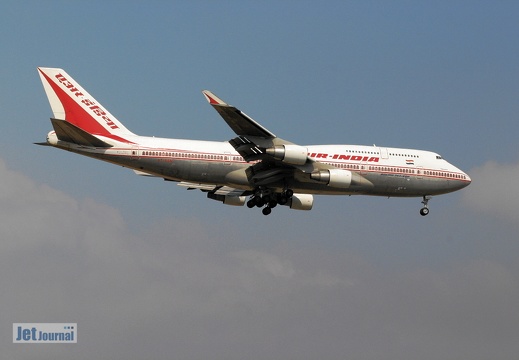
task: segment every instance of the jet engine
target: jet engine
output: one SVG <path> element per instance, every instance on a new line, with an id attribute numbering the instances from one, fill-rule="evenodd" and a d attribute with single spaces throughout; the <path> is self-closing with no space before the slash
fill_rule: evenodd
<path id="1" fill-rule="evenodd" d="M 278 145 L 271 148 L 267 148 L 266 151 L 267 154 L 272 156 L 276 159 L 280 160 L 286 163 L 294 165 L 303 165 L 306 163 L 308 155 L 308 151 L 306 147 L 301 146 L 297 145 L 285 144 L 287 145 Z"/>
<path id="2" fill-rule="evenodd" d="M 291 209 L 298 210 L 311 210 L 313 205 L 313 195 L 309 194 L 293 194 L 293 195 L 290 199 L 288 205 L 289 205 Z"/>
<path id="3" fill-rule="evenodd" d="M 351 171 L 347 170 L 337 169 L 327 169 L 329 170 L 324 170 L 311 173 L 310 177 L 314 180 L 324 183 L 331 187 L 340 188 L 349 188 L 351 184 L 352 180 L 352 175 Z"/>
<path id="4" fill-rule="evenodd" d="M 242 206 L 244 205 L 246 200 L 246 196 L 233 196 L 216 194 L 209 192 L 207 195 L 208 198 L 215 200 L 220 201 L 224 204 L 234 206 Z"/>

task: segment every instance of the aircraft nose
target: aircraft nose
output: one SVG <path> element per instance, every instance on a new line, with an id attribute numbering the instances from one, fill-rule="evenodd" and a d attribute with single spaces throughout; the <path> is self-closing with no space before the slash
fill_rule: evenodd
<path id="1" fill-rule="evenodd" d="M 457 176 L 457 180 L 455 181 L 450 182 L 450 186 L 456 191 L 464 188 L 471 184 L 472 181 L 469 175 L 463 171 L 456 167 L 453 167 L 453 172 L 457 173 L 456 178 Z"/>
<path id="2" fill-rule="evenodd" d="M 465 173 L 463 173 L 464 179 L 462 181 L 462 188 L 466 187 L 471 184 L 472 181 L 470 177 Z"/>

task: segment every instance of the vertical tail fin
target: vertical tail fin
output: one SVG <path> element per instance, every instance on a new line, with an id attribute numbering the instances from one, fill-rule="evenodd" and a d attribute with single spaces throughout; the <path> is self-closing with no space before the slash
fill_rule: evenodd
<path id="1" fill-rule="evenodd" d="M 47 68 L 39 67 L 38 71 L 55 118 L 69 122 L 90 134 L 107 136 L 108 137 L 122 137 L 126 135 L 134 135 L 128 129 L 111 114 L 85 90 L 70 76 L 64 70 L 57 68 Z"/>

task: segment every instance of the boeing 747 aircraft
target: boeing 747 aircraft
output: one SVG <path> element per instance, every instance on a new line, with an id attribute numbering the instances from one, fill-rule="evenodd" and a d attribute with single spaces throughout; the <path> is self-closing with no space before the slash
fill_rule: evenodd
<path id="1" fill-rule="evenodd" d="M 225 204 L 261 208 L 264 215 L 268 215 L 276 205 L 285 205 L 297 210 L 311 210 L 315 195 L 370 195 L 390 197 L 421 197 L 423 206 L 419 212 L 423 217 L 429 213 L 428 203 L 432 196 L 453 192 L 468 186 L 471 181 L 468 175 L 442 158 L 439 154 L 422 150 L 352 145 L 298 145 L 280 138 L 235 107 L 228 104 L 209 91 L 203 90 L 204 97 L 237 135 L 232 140 L 220 142 L 149 137 L 136 135 L 129 130 L 62 69 L 39 67 L 38 71 L 53 113 L 51 121 L 54 130 L 48 133 L 46 142 L 37 144 L 51 146 L 133 169 L 139 175 L 158 177 L 175 182 L 186 189 L 199 189 L 207 194 L 208 198 L 219 201 Z"/>

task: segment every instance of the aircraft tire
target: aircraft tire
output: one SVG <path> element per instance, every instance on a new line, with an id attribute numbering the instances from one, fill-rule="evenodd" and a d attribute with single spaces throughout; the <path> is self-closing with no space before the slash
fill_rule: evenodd
<path id="1" fill-rule="evenodd" d="M 261 207 L 265 205 L 265 203 L 263 199 L 261 197 L 257 196 L 254 199 L 255 203 L 257 207 Z"/>

